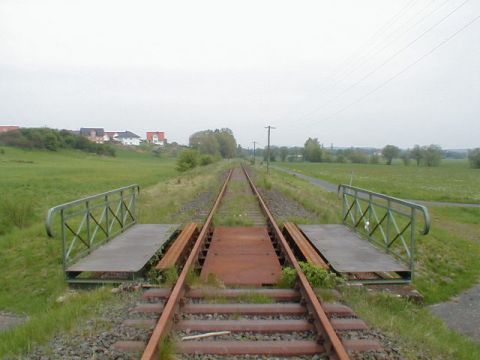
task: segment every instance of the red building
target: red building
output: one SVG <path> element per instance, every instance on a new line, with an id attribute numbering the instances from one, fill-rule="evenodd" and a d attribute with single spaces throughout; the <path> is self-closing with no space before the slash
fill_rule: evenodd
<path id="1" fill-rule="evenodd" d="M 15 130 L 19 129 L 19 126 L 1 126 L 0 124 L 0 133 L 2 133 Z"/>
<path id="2" fill-rule="evenodd" d="M 158 145 L 164 145 L 166 141 L 164 132 L 147 132 L 146 135 L 147 142 Z"/>

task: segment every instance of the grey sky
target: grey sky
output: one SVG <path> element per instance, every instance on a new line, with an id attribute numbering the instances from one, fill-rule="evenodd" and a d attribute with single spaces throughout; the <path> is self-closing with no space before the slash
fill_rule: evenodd
<path id="1" fill-rule="evenodd" d="M 165 131 L 169 140 L 187 144 L 189 135 L 198 130 L 220 127 L 230 127 L 243 147 L 249 147 L 254 139 L 264 145 L 266 141 L 265 125 L 278 127 L 272 133 L 272 143 L 279 145 L 302 145 L 310 135 L 326 145 L 347 146 L 383 146 L 388 143 L 409 147 L 418 144 L 436 143 L 445 148 L 480 147 L 480 20 L 474 22 L 450 40 L 404 72 L 398 74 L 480 15 L 480 1 L 472 0 L 254 1 L 80 1 L 50 0 L 38 1 L 0 0 L 0 125 L 45 126 L 58 128 L 103 127 L 109 130 L 131 130 L 142 136 L 149 130 Z"/>

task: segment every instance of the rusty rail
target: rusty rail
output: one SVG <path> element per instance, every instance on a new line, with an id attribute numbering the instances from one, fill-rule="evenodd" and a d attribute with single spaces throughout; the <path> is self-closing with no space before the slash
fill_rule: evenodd
<path id="1" fill-rule="evenodd" d="M 176 311 L 179 306 L 180 301 L 185 291 L 186 281 L 188 273 L 197 260 L 201 247 L 209 232 L 212 224 L 213 216 L 220 203 L 225 192 L 232 173 L 231 169 L 226 180 L 205 222 L 189 256 L 168 299 L 141 358 L 143 360 L 149 360 L 158 359 L 158 346 L 162 343 L 171 327 L 173 318 Z"/>
<path id="2" fill-rule="evenodd" d="M 336 333 L 326 313 L 307 279 L 300 266 L 293 252 L 287 242 L 269 209 L 256 188 L 247 171 L 243 169 L 252 189 L 256 196 L 267 218 L 267 221 L 274 235 L 280 244 L 288 262 L 293 266 L 297 273 L 300 290 L 304 298 L 307 302 L 307 306 L 315 319 L 315 326 L 317 331 L 322 334 L 325 342 L 324 346 L 327 353 L 331 358 L 342 360 L 350 359 L 348 354 L 340 339 Z"/>
<path id="3" fill-rule="evenodd" d="M 350 359 L 345 348 L 336 333 L 334 328 L 321 304 L 309 283 L 307 279 L 287 242 L 275 221 L 270 211 L 254 185 L 250 177 L 245 169 L 243 169 L 254 194 L 256 196 L 267 219 L 268 224 L 275 238 L 280 245 L 288 263 L 296 269 L 298 276 L 298 282 L 299 290 L 306 303 L 307 308 L 314 318 L 314 325 L 316 330 L 323 338 L 324 342 L 323 347 L 331 359 L 345 360 Z M 152 360 L 158 358 L 159 347 L 172 327 L 175 312 L 179 309 L 180 305 L 181 299 L 186 293 L 186 279 L 189 272 L 198 260 L 199 254 L 212 227 L 212 223 L 213 217 L 226 191 L 227 186 L 232 174 L 231 170 L 205 222 L 189 256 L 188 257 L 175 285 L 171 291 L 167 301 L 141 358 L 143 360 Z"/>

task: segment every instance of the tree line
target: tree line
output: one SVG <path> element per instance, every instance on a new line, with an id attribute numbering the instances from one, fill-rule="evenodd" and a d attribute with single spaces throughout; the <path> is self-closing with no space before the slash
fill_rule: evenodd
<path id="1" fill-rule="evenodd" d="M 468 155 L 464 155 L 450 151 L 445 151 L 438 145 L 433 144 L 424 146 L 416 145 L 412 148 L 403 150 L 396 146 L 392 145 L 387 145 L 381 149 L 369 148 L 353 148 L 342 149 L 326 148 L 318 142 L 318 138 L 309 138 L 306 141 L 303 147 L 282 147 L 272 146 L 270 150 L 270 161 L 302 161 L 313 162 L 362 163 L 379 164 L 383 162 L 388 165 L 391 165 L 394 159 L 400 159 L 406 167 L 413 162 L 418 166 L 425 166 L 429 167 L 438 166 L 444 158 L 464 158 L 468 156 L 471 166 L 475 168 L 480 168 L 480 147 L 469 151 Z M 264 148 L 257 150 L 257 156 L 261 156 L 266 162 L 267 158 L 267 152 Z"/>
<path id="2" fill-rule="evenodd" d="M 107 144 L 97 144 L 82 136 L 73 133 L 67 130 L 59 130 L 47 128 L 21 128 L 19 129 L 10 131 L 0 134 L 0 144 L 27 149 L 41 149 L 53 151 L 57 151 L 61 149 L 75 149 L 90 153 L 94 153 L 101 155 L 115 156 L 115 149 L 111 146 Z"/>

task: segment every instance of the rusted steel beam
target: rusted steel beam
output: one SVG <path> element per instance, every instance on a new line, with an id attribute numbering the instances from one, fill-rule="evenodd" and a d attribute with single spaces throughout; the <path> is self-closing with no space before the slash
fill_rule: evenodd
<path id="1" fill-rule="evenodd" d="M 217 297 L 234 299 L 235 298 L 252 295 L 252 294 L 265 296 L 271 298 L 272 300 L 287 301 L 298 301 L 300 296 L 298 292 L 293 289 L 260 288 L 244 289 L 226 289 L 204 288 L 195 288 L 187 290 L 185 297 L 198 299 L 205 298 L 212 298 Z M 142 299 L 145 300 L 156 298 L 168 298 L 171 293 L 171 289 L 167 288 L 153 288 L 145 291 L 142 295 Z"/>
<path id="2" fill-rule="evenodd" d="M 178 322 L 175 326 L 175 330 L 186 330 L 204 332 L 220 331 L 243 332 L 259 332 L 264 333 L 287 332 L 301 332 L 313 330 L 313 325 L 307 320 L 259 320 L 241 319 L 239 320 L 185 320 Z"/>
<path id="3" fill-rule="evenodd" d="M 279 242 L 289 263 L 294 267 L 297 273 L 300 290 L 307 302 L 307 306 L 316 320 L 315 323 L 317 331 L 323 335 L 325 343 L 325 350 L 330 357 L 340 360 L 346 360 L 350 358 L 346 350 L 322 307 L 322 306 L 301 268 L 292 251 L 269 209 L 256 188 L 244 167 L 244 171 L 252 189 L 261 205 L 267 218 L 272 231 Z"/>
<path id="4" fill-rule="evenodd" d="M 251 295 L 253 294 L 258 295 L 266 296 L 274 300 L 287 301 L 297 301 L 299 298 L 299 293 L 293 289 L 274 289 L 276 288 L 268 289 L 259 288 L 247 289 L 224 289 L 199 288 L 195 289 L 191 289 L 186 293 L 186 297 L 191 298 L 217 297 L 226 298 L 234 298 Z"/>
<path id="5" fill-rule="evenodd" d="M 186 280 L 188 273 L 197 260 L 201 248 L 210 230 L 214 214 L 219 205 L 224 194 L 229 180 L 233 171 L 231 169 L 226 180 L 205 222 L 189 256 L 188 257 L 169 298 L 166 303 L 163 311 L 141 358 L 143 360 L 152 360 L 158 358 L 158 348 L 172 326 L 173 317 L 179 305 L 180 300 L 184 294 Z"/>
<path id="6" fill-rule="evenodd" d="M 284 223 L 284 230 L 288 234 L 300 251 L 305 258 L 307 262 L 308 262 L 325 269 L 329 269 L 329 266 L 317 252 L 315 249 L 307 239 L 301 232 L 295 224 L 291 223 Z"/>
<path id="7" fill-rule="evenodd" d="M 180 259 L 187 249 L 189 244 L 193 241 L 195 236 L 198 234 L 197 226 L 194 222 L 186 225 L 182 231 L 174 241 L 173 243 L 159 262 L 155 267 L 156 270 L 164 270 L 171 267 L 177 265 Z"/>
<path id="8" fill-rule="evenodd" d="M 302 340 L 294 341 L 222 341 L 209 341 L 208 342 L 190 341 L 177 342 L 177 347 L 182 353 L 199 354 L 226 355 L 230 356 L 247 354 L 254 355 L 279 356 L 285 357 L 292 356 L 313 355 L 324 352 L 324 348 L 315 341 Z"/>
<path id="9" fill-rule="evenodd" d="M 284 303 L 262 304 L 242 304 L 244 303 L 236 304 L 216 304 L 202 303 L 200 304 L 187 304 L 182 307 L 182 312 L 190 314 L 208 314 L 212 313 L 223 314 L 232 314 L 255 315 L 274 315 L 278 314 L 291 315 L 301 315 L 306 313 L 305 307 L 297 303 Z"/>

